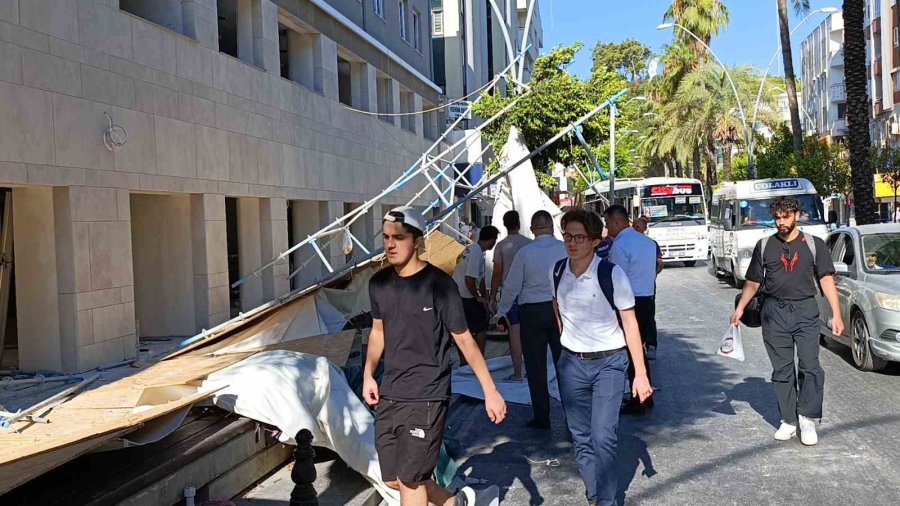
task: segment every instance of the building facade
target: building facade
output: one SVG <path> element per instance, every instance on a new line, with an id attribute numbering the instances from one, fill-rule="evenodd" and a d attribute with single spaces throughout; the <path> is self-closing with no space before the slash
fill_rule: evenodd
<path id="1" fill-rule="evenodd" d="M 867 67 L 869 78 L 869 96 L 872 103 L 872 118 L 870 124 L 870 131 L 873 145 L 881 147 L 900 144 L 900 111 L 896 107 L 900 102 L 900 35 L 896 0 L 867 0 L 865 16 L 865 30 L 867 41 Z"/>
<path id="2" fill-rule="evenodd" d="M 801 42 L 802 89 L 799 104 L 804 112 L 801 116 L 804 132 L 814 132 L 820 139 L 840 140 L 848 134 L 846 119 L 846 97 L 844 81 L 843 32 L 843 20 L 841 12 L 830 15 Z"/>
<path id="3" fill-rule="evenodd" d="M 428 0 L 0 0 L 0 190 L 3 214 L 0 300 L 3 304 L 3 368 L 79 371 L 134 357 L 139 336 L 190 336 L 322 276 L 318 261 L 300 269 L 312 250 L 299 252 L 234 290 L 231 283 L 368 199 L 407 169 L 444 129 L 437 113 L 395 116 L 430 109 L 440 102 L 441 89 L 433 83 Z M 381 208 L 351 230 L 371 246 L 378 246 Z M 415 196 L 409 188 L 388 195 L 382 208 L 399 204 Z M 325 249 L 335 264 L 346 260 L 338 243 Z"/>

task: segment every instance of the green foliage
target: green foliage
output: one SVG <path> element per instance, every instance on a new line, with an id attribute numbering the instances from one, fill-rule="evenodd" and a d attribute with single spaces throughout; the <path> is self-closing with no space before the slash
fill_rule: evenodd
<path id="1" fill-rule="evenodd" d="M 816 188 L 820 196 L 824 197 L 836 194 L 848 195 L 851 190 L 850 170 L 847 153 L 843 145 L 839 144 L 830 145 L 824 141 L 810 137 L 805 139 L 801 150 L 790 155 L 788 160 L 789 166 L 789 175 L 808 179 Z"/>
<path id="2" fill-rule="evenodd" d="M 645 79 L 647 67 L 647 61 L 651 55 L 651 50 L 639 41 L 629 38 L 620 43 L 604 43 L 598 42 L 593 49 L 592 54 L 593 62 L 592 75 L 610 72 L 616 72 L 632 82 Z"/>
<path id="3" fill-rule="evenodd" d="M 730 13 L 722 0 L 673 0 L 671 5 L 664 15 L 664 21 L 678 23 L 692 32 L 706 44 L 722 30 L 727 26 L 730 20 Z M 684 31 L 676 28 L 674 35 L 675 40 L 691 48 L 696 62 L 701 63 L 709 60 L 709 54 L 700 42 Z"/>
<path id="4" fill-rule="evenodd" d="M 790 174 L 790 157 L 793 152 L 793 139 L 791 130 L 783 123 L 775 129 L 775 135 L 769 140 L 758 145 L 756 154 L 757 156 L 756 163 L 757 173 L 759 178 L 769 178 L 788 177 Z"/>

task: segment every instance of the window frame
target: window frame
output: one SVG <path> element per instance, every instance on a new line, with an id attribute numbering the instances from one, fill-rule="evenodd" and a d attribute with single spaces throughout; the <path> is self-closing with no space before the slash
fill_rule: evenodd
<path id="1" fill-rule="evenodd" d="M 421 13 L 413 7 L 411 16 L 412 24 L 412 44 L 415 50 L 421 53 L 422 51 L 422 25 L 421 21 L 422 17 Z"/>
<path id="2" fill-rule="evenodd" d="M 408 0 L 398 0 L 398 14 L 399 24 L 400 38 L 405 41 L 409 43 L 409 32 L 407 24 L 408 12 Z"/>
<path id="3" fill-rule="evenodd" d="M 384 0 L 372 0 L 373 9 L 374 13 L 378 16 L 384 21 L 386 21 L 385 13 L 384 8 Z"/>

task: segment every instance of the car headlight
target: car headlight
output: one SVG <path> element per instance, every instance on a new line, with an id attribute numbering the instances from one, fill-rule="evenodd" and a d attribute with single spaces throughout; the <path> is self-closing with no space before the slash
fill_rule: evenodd
<path id="1" fill-rule="evenodd" d="M 740 251 L 740 255 L 739 255 L 741 260 L 747 260 L 751 259 L 753 253 L 753 249 L 743 249 L 741 250 Z"/>
<path id="2" fill-rule="evenodd" d="M 900 295 L 878 292 L 873 295 L 878 306 L 887 310 L 900 311 Z"/>

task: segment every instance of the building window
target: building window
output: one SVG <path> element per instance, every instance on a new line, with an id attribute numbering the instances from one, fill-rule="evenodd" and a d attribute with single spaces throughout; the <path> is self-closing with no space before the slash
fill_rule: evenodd
<path id="1" fill-rule="evenodd" d="M 841 120 L 845 119 L 846 113 L 846 104 L 844 103 L 840 103 L 838 104 L 837 105 L 837 117 L 840 121 Z"/>
<path id="2" fill-rule="evenodd" d="M 416 50 L 421 51 L 422 47 L 421 28 L 421 16 L 419 12 L 414 9 L 412 13 L 412 27 L 413 45 Z"/>
<path id="3" fill-rule="evenodd" d="M 383 18 L 385 17 L 384 12 L 384 0 L 373 0 L 373 8 L 375 13 L 379 16 Z"/>
<path id="4" fill-rule="evenodd" d="M 900 28 L 894 26 L 893 31 L 893 45 L 895 48 L 900 47 Z"/>
<path id="5" fill-rule="evenodd" d="M 119 5 L 120 9 L 147 20 L 178 33 L 183 33 L 183 8 L 181 0 L 120 0 Z"/>
<path id="6" fill-rule="evenodd" d="M 437 9 L 432 11 L 432 36 L 443 36 L 443 9 Z"/>
<path id="7" fill-rule="evenodd" d="M 399 19 L 400 37 L 404 40 L 408 41 L 407 20 L 407 16 L 408 4 L 407 0 L 399 0 Z"/>

